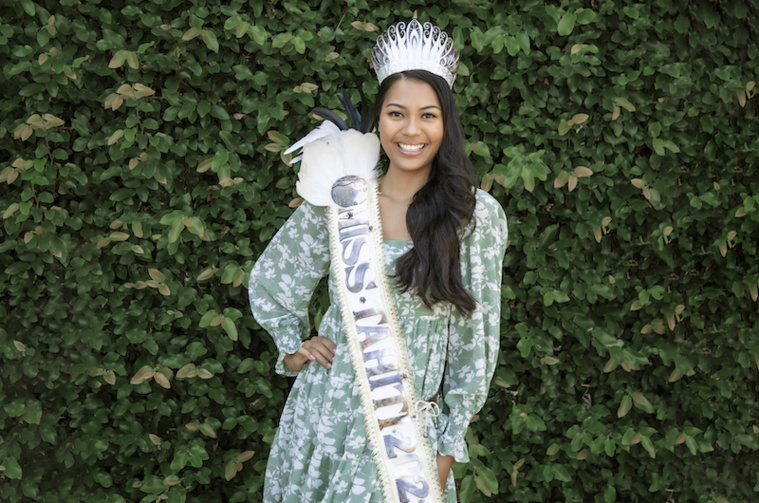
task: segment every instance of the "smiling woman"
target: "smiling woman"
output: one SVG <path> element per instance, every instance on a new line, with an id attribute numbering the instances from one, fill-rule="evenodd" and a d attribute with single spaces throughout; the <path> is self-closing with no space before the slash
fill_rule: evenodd
<path id="1" fill-rule="evenodd" d="M 342 119 L 326 122 L 290 149 L 303 148 L 297 190 L 305 200 L 271 242 L 252 270 L 249 291 L 252 311 L 261 325 L 271 333 L 280 351 L 276 371 L 296 377 L 268 458 L 264 502 L 455 503 L 457 490 L 450 470 L 454 461 L 469 461 L 465 436 L 471 418 L 484 404 L 497 359 L 499 339 L 501 266 L 507 239 L 506 221 L 500 205 L 486 193 L 475 189 L 476 176 L 464 150 L 464 138 L 451 89 L 459 59 L 451 40 L 436 27 L 414 21 L 393 26 L 378 41 L 373 58 L 381 83 L 373 119 L 380 140 L 371 132 L 341 131 Z M 330 305 L 321 322 L 318 336 L 308 338 L 308 304 L 316 284 L 329 273 Z M 376 167 L 380 143 L 388 159 L 386 174 L 377 180 Z"/>

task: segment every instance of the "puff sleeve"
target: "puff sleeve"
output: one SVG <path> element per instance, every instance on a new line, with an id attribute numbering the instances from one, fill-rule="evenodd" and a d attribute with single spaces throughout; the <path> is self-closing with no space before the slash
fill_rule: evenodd
<path id="1" fill-rule="evenodd" d="M 283 364 L 284 355 L 296 352 L 310 332 L 308 308 L 311 297 L 321 278 L 328 274 L 330 260 L 329 239 L 326 212 L 324 208 L 314 207 L 305 201 L 292 215 L 269 243 L 251 271 L 248 292 L 252 314 L 258 322 L 272 337 L 279 351 L 275 372 L 289 376 L 296 375 Z"/>
<path id="2" fill-rule="evenodd" d="M 464 438 L 472 417 L 480 410 L 486 399 L 497 361 L 500 338 L 500 329 L 502 264 L 507 240 L 507 223 L 503 210 L 498 202 L 486 192 L 478 190 L 475 212 L 475 229 L 461 241 L 461 261 L 462 281 L 476 301 L 476 308 L 469 318 L 455 310 L 450 319 L 447 357 L 442 386 L 442 414 L 438 429 L 438 452 L 443 455 L 451 455 L 459 462 L 469 462 L 468 449 Z"/>

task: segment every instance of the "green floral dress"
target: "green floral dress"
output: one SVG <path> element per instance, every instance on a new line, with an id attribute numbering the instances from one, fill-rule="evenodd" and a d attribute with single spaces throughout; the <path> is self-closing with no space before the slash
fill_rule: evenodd
<path id="1" fill-rule="evenodd" d="M 439 402 L 440 414 L 424 413 L 432 449 L 464 463 L 469 459 L 464 437 L 472 417 L 483 405 L 496 364 L 499 345 L 500 291 L 503 258 L 507 236 L 506 220 L 501 205 L 487 193 L 478 190 L 474 225 L 465 230 L 461 248 L 461 268 L 464 284 L 477 301 L 477 308 L 471 317 L 464 317 L 448 303 L 439 303 L 428 309 L 416 295 L 393 290 L 406 342 L 410 364 L 415 373 L 416 392 L 422 400 Z M 264 492 L 264 502 L 309 503 L 323 502 L 348 503 L 383 502 L 370 447 L 367 442 L 360 400 L 338 307 L 332 297 L 335 278 L 330 277 L 330 298 L 333 302 L 323 317 L 319 332 L 336 344 L 337 350 L 331 371 L 316 363 L 308 363 L 297 376 L 285 406 L 269 457 Z M 330 255 L 326 210 L 303 203 L 272 240 L 252 271 L 249 286 L 250 305 L 255 318 L 272 336 L 280 353 L 275 370 L 283 375 L 292 375 L 281 362 L 285 354 L 294 353 L 309 335 L 308 306 L 312 293 L 320 279 L 329 273 Z M 395 261 L 411 248 L 411 242 L 384 241 L 388 275 L 393 273 Z M 453 477 L 449 476 L 445 502 L 455 503 L 456 499 Z"/>

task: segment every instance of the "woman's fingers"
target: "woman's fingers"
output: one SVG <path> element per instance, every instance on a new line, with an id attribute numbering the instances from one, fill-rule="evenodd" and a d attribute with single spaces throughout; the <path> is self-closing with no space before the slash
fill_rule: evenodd
<path id="1" fill-rule="evenodd" d="M 299 353 L 302 349 L 307 358 L 312 361 L 316 361 L 325 367 L 331 370 L 336 347 L 334 343 L 328 339 L 317 336 L 305 341 L 299 350 Z"/>

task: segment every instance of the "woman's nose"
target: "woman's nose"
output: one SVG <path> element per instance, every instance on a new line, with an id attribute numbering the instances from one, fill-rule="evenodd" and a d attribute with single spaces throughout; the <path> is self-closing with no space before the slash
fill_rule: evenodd
<path id="1" fill-rule="evenodd" d="M 417 118 L 409 117 L 405 122 L 403 132 L 408 135 L 414 135 L 420 132 L 419 124 Z"/>

